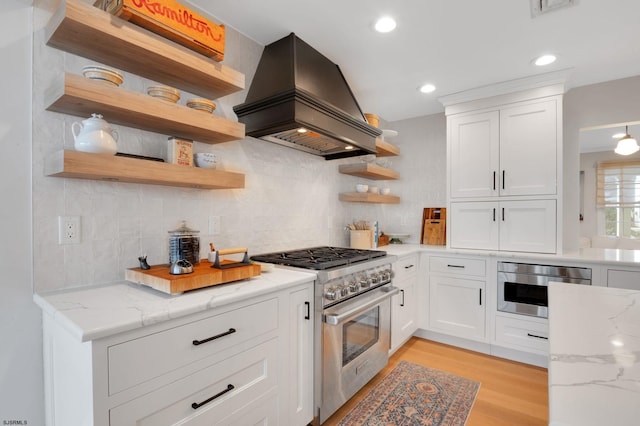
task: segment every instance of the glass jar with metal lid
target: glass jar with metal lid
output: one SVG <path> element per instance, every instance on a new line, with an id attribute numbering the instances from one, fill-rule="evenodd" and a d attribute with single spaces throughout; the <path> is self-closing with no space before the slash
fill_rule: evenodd
<path id="1" fill-rule="evenodd" d="M 169 240 L 169 263 L 172 264 L 180 260 L 186 260 L 194 265 L 200 263 L 200 241 L 197 235 L 199 231 L 191 229 L 186 225 L 186 221 L 182 221 L 182 226 L 177 229 L 172 231 L 167 231 L 171 234 Z"/>

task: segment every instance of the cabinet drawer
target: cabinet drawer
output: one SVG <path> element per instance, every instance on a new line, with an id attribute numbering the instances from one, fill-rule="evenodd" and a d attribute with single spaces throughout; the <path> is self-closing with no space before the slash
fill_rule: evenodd
<path id="1" fill-rule="evenodd" d="M 220 352 L 242 342 L 247 341 L 277 328 L 278 322 L 278 305 L 275 298 L 166 330 L 137 339 L 108 347 L 109 395 L 114 394 L 178 368 Z M 194 341 L 204 342 L 198 345 Z"/>
<path id="2" fill-rule="evenodd" d="M 399 281 L 412 277 L 417 275 L 418 263 L 418 255 L 413 255 L 408 257 L 401 259 L 394 263 L 392 267 L 394 274 L 394 280 Z"/>
<path id="3" fill-rule="evenodd" d="M 451 273 L 465 275 L 479 276 L 486 277 L 486 264 L 485 260 L 451 257 L 430 257 L 430 272 Z"/>
<path id="4" fill-rule="evenodd" d="M 110 410 L 110 425 L 136 425 L 140 426 L 151 425 L 187 424 L 210 425 L 227 423 L 226 419 L 237 417 L 243 409 L 256 400 L 263 399 L 270 394 L 277 394 L 276 362 L 277 358 L 277 337 L 264 343 L 183 378 L 173 383 Z M 272 417 L 267 411 L 265 418 Z M 193 403 L 201 405 L 194 409 Z"/>
<path id="5" fill-rule="evenodd" d="M 495 319 L 496 329 L 496 341 L 525 348 L 532 349 L 547 353 L 549 349 L 548 338 L 548 323 L 542 323 L 505 317 L 497 315 Z"/>
<path id="6" fill-rule="evenodd" d="M 640 271 L 633 271 L 617 270 L 609 269 L 607 272 L 607 286 L 611 287 L 635 290 L 640 290 Z"/>

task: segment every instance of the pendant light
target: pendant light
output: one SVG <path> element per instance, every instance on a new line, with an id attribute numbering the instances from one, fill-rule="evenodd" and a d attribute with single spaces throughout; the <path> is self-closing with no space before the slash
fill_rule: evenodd
<path id="1" fill-rule="evenodd" d="M 615 153 L 621 155 L 628 155 L 632 154 L 636 152 L 640 149 L 637 142 L 634 138 L 629 135 L 628 130 L 628 126 L 625 126 L 625 135 L 619 140 L 615 149 Z"/>

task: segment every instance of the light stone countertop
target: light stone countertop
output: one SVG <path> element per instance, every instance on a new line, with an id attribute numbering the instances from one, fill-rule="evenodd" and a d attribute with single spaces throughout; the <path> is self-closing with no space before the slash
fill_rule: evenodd
<path id="1" fill-rule="evenodd" d="M 550 348 L 549 379 L 550 426 L 595 426 L 608 425 L 623 426 L 640 425 L 640 291 L 602 287 L 570 285 L 551 282 L 549 290 L 549 314 Z"/>
<path id="2" fill-rule="evenodd" d="M 34 295 L 34 301 L 46 314 L 50 315 L 80 341 L 88 341 L 108 336 L 229 304 L 315 280 L 316 274 L 312 272 L 299 272 L 275 267 L 270 271 L 249 279 L 186 292 L 180 295 L 169 295 L 144 286 L 130 283 L 125 281 L 109 285 L 88 287 Z"/>

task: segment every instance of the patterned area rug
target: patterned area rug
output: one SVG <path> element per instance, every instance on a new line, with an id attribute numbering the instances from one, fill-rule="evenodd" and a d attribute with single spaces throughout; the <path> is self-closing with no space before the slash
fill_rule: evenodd
<path id="1" fill-rule="evenodd" d="M 441 426 L 460 426 L 465 425 L 481 384 L 449 373 L 402 361 L 340 421 L 339 426 L 357 426 L 361 425 L 374 426 L 403 426 L 418 425 Z"/>

